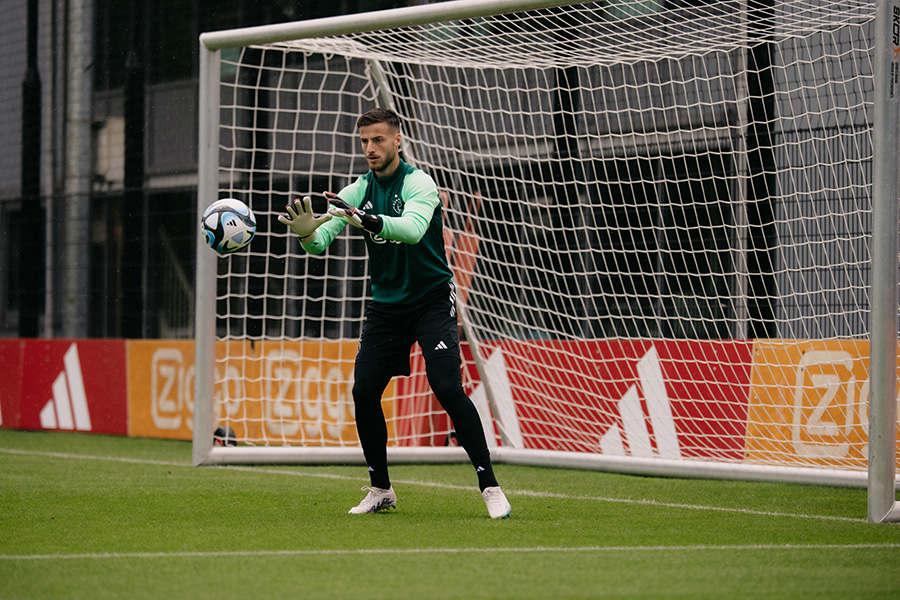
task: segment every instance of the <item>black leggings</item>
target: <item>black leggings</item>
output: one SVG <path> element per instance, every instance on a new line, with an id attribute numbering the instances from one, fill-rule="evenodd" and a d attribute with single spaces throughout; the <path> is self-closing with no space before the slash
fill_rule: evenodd
<path id="1" fill-rule="evenodd" d="M 453 423 L 459 443 L 464 449 L 478 474 L 480 489 L 496 484 L 491 465 L 490 454 L 477 410 L 462 386 L 459 358 L 449 355 L 432 358 L 426 362 L 426 373 L 433 392 Z M 390 488 L 387 461 L 387 428 L 381 404 L 381 397 L 391 378 L 391 372 L 382 364 L 370 360 L 355 364 L 355 380 L 353 388 L 357 431 L 369 470 L 372 487 Z"/>

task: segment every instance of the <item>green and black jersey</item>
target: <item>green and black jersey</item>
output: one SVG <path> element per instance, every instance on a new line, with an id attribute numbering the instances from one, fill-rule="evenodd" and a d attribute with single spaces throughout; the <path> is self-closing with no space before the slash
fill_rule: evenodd
<path id="1" fill-rule="evenodd" d="M 338 196 L 346 202 L 370 214 L 382 216 L 383 228 L 378 235 L 363 230 L 369 255 L 373 300 L 390 304 L 406 304 L 418 301 L 441 284 L 451 281 L 452 275 L 445 253 L 442 226 L 441 205 L 436 185 L 432 178 L 423 171 L 410 166 L 401 160 L 396 170 L 389 177 L 379 178 L 370 171 L 340 191 Z M 302 245 L 304 249 L 313 254 L 321 254 L 347 224 L 343 219 L 335 218 L 319 227 L 313 242 Z"/>

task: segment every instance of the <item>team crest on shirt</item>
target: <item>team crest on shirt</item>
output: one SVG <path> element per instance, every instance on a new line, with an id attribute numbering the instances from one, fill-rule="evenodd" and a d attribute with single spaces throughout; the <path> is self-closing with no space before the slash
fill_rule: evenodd
<path id="1" fill-rule="evenodd" d="M 399 195 L 395 194 L 392 203 L 392 208 L 395 215 L 401 215 L 403 211 L 405 204 L 403 200 Z"/>

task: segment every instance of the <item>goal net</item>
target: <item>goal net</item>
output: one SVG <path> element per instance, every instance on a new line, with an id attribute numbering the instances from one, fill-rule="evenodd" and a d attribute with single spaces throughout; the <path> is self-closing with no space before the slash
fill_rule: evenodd
<path id="1" fill-rule="evenodd" d="M 348 227 L 323 256 L 308 256 L 276 218 L 290 199 L 312 194 L 317 213 L 327 208 L 321 192 L 338 190 L 366 171 L 355 128 L 356 116 L 375 106 L 392 106 L 403 118 L 404 158 L 434 177 L 442 193 L 446 247 L 459 288 L 464 380 L 499 460 L 591 466 L 651 473 L 767 473 L 769 478 L 864 483 L 867 463 L 871 285 L 875 4 L 867 1 L 609 0 L 561 7 L 524 3 L 522 11 L 489 16 L 490 2 L 457 2 L 205 35 L 200 209 L 222 196 L 243 199 L 256 213 L 260 229 L 249 250 L 217 260 L 209 249 L 198 245 L 198 358 L 215 366 L 198 365 L 198 390 L 196 427 L 201 461 L 361 459 L 353 421 L 352 367 L 368 294 L 366 252 L 361 236 Z M 392 453 L 399 458 L 459 457 L 452 426 L 429 391 L 418 348 L 411 354 L 412 377 L 394 379 L 384 396 Z M 240 446 L 207 452 L 213 427 L 232 427 Z"/>

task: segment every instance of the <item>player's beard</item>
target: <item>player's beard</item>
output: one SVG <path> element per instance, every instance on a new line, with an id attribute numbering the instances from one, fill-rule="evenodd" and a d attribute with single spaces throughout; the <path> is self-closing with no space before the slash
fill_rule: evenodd
<path id="1" fill-rule="evenodd" d="M 380 177 L 387 168 L 389 168 L 394 161 L 399 151 L 395 148 L 390 150 L 383 156 L 374 161 L 370 161 L 370 170 L 374 172 L 376 176 Z"/>

